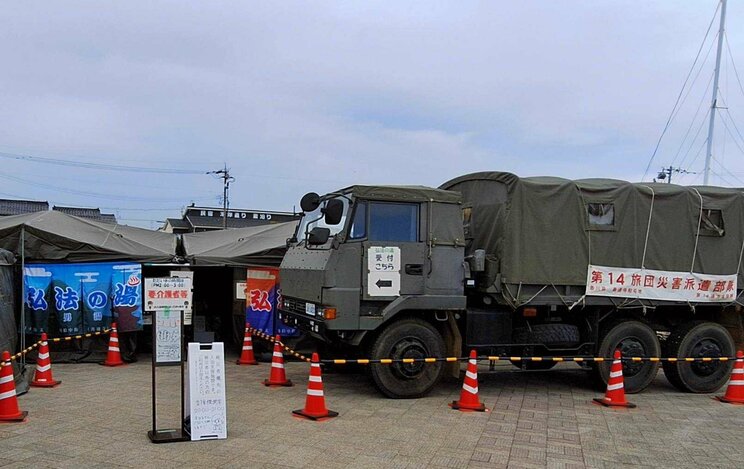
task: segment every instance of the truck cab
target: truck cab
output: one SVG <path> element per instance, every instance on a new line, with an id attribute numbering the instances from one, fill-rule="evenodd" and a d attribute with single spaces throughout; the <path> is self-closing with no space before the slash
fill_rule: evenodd
<path id="1" fill-rule="evenodd" d="M 418 186 L 353 186 L 324 196 L 311 193 L 302 198 L 303 216 L 281 265 L 282 301 L 280 308 L 280 319 L 331 345 L 357 352 L 370 358 L 424 358 L 460 354 L 460 343 L 456 317 L 466 308 L 463 228 L 460 193 Z M 391 397 L 417 397 L 429 391 L 442 374 L 443 364 L 396 364 L 372 366 L 372 375 L 380 391 Z"/>

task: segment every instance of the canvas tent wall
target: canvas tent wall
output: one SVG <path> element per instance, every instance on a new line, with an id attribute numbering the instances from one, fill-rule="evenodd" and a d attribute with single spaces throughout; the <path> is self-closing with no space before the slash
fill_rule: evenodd
<path id="1" fill-rule="evenodd" d="M 0 352 L 8 350 L 11 354 L 15 352 L 17 339 L 17 330 L 14 313 L 15 284 L 13 280 L 13 266 L 15 262 L 13 254 L 6 250 L 0 248 Z"/>
<path id="2" fill-rule="evenodd" d="M 95 222 L 53 211 L 48 211 L 0 218 L 0 247 L 25 257 L 25 261 L 62 262 L 101 262 L 121 260 L 158 263 L 172 262 L 176 256 L 177 237 L 172 234 L 119 225 L 114 225 Z"/>
<path id="3" fill-rule="evenodd" d="M 738 283 L 744 285 L 741 256 L 744 239 L 744 192 L 738 189 L 711 187 L 688 187 L 656 183 L 636 183 L 607 179 L 570 180 L 550 177 L 534 177 L 520 178 L 510 173 L 482 172 L 463 176 L 443 184 L 441 188 L 462 193 L 465 209 L 470 211 L 470 239 L 468 254 L 477 249 L 486 249 L 489 276 L 495 282 L 516 285 L 586 285 L 588 264 L 621 267 L 645 267 L 649 269 L 712 274 L 739 274 Z M 591 209 L 612 210 L 612 223 L 592 218 Z"/>
<path id="4" fill-rule="evenodd" d="M 271 265 L 278 266 L 286 250 L 286 240 L 292 236 L 297 226 L 297 221 L 259 226 L 225 230 L 182 234 L 182 240 L 186 259 L 190 264 L 198 266 L 207 266 L 224 265 L 240 267 L 255 265 Z"/>

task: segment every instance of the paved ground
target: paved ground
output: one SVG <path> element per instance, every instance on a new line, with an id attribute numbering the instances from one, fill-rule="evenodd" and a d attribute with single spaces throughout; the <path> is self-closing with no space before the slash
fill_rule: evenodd
<path id="1" fill-rule="evenodd" d="M 460 383 L 444 383 L 428 398 L 413 400 L 389 400 L 378 395 L 364 375 L 325 373 L 324 380 L 328 407 L 341 413 L 338 418 L 320 423 L 294 419 L 289 412 L 304 405 L 308 366 L 300 362 L 287 363 L 287 375 L 297 383 L 293 388 L 267 389 L 259 383 L 268 376 L 269 366 L 240 367 L 227 362 L 228 440 L 153 445 L 145 436 L 150 424 L 150 363 L 146 357 L 138 363 L 116 369 L 92 364 L 54 365 L 54 375 L 64 383 L 55 389 L 34 389 L 19 398 L 21 408 L 30 412 L 27 422 L 20 424 L 0 424 L 0 467 L 328 467 L 335 468 L 358 467 L 624 467 L 743 467 L 744 406 L 723 405 L 706 395 L 687 395 L 674 391 L 661 374 L 650 389 L 629 399 L 639 406 L 633 410 L 606 409 L 590 403 L 592 397 L 602 396 L 591 389 L 587 376 L 572 363 L 550 372 L 513 372 L 507 366 L 489 373 L 481 366 L 480 397 L 492 411 L 488 413 L 462 413 L 449 409 L 446 404 L 459 396 Z M 173 404 L 177 402 L 176 369 L 160 369 L 161 393 L 171 392 Z M 161 428 L 173 427 L 177 420 L 174 406 L 163 405 Z"/>

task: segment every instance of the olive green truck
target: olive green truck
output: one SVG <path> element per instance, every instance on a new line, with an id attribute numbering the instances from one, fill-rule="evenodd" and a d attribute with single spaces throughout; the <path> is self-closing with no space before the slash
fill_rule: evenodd
<path id="1" fill-rule="evenodd" d="M 462 356 L 472 349 L 491 356 L 610 356 L 616 348 L 626 357 L 731 357 L 742 338 L 741 288 L 744 241 L 744 189 L 635 183 L 606 179 L 569 180 L 550 177 L 521 178 L 505 172 L 480 172 L 452 179 L 437 189 L 420 186 L 353 186 L 322 196 L 310 192 L 301 199 L 303 216 L 281 265 L 282 300 L 279 309 L 281 320 L 325 342 L 338 356 L 391 359 Z M 686 392 L 711 393 L 726 383 L 733 363 L 717 360 L 689 362 L 624 361 L 625 391 L 638 393 L 651 383 L 661 365 L 671 384 Z M 445 373 L 446 362 L 370 365 L 373 382 L 383 394 L 395 398 L 413 398 L 427 394 Z M 610 364 L 596 363 L 587 367 L 598 383 L 607 382 Z M 547 369 L 556 364 L 552 361 L 514 361 L 524 369 Z"/>

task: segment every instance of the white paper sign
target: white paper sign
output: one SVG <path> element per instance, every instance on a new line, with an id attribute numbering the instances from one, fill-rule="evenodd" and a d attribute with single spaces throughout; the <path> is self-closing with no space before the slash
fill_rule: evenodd
<path id="1" fill-rule="evenodd" d="M 152 311 L 161 309 L 188 310 L 191 308 L 192 300 L 192 278 L 164 277 L 166 278 L 145 278 L 145 310 Z"/>
<path id="2" fill-rule="evenodd" d="M 368 296 L 400 296 L 400 283 L 401 253 L 399 247 L 370 246 L 367 252 L 368 265 L 367 288 L 367 292 Z"/>
<path id="3" fill-rule="evenodd" d="M 399 247 L 390 247 L 372 246 L 368 248 L 368 272 L 399 272 L 401 268 L 401 256 Z"/>
<path id="4" fill-rule="evenodd" d="M 171 277 L 190 278 L 192 283 L 192 295 L 193 293 L 193 287 L 194 271 L 171 271 L 170 273 Z M 193 305 L 190 300 L 189 303 L 184 310 L 184 325 L 192 325 Z"/>
<path id="5" fill-rule="evenodd" d="M 188 410 L 191 440 L 223 439 L 227 438 L 227 425 L 224 360 L 224 345 L 220 341 L 208 344 L 188 343 L 188 384 Z"/>
<path id="6" fill-rule="evenodd" d="M 180 363 L 181 359 L 181 311 L 161 310 L 155 311 L 155 343 L 156 363 Z"/>
<path id="7" fill-rule="evenodd" d="M 664 271 L 645 269 L 623 268 L 588 265 L 586 294 L 593 296 L 603 296 L 650 299 L 688 302 L 731 302 L 736 298 L 737 288 L 737 275 L 714 275 L 683 272 Z"/>

